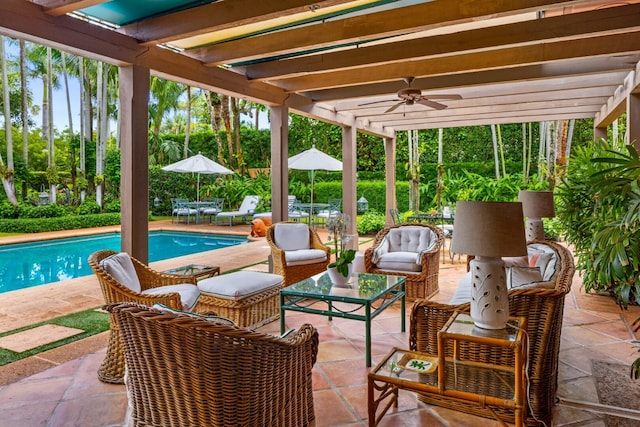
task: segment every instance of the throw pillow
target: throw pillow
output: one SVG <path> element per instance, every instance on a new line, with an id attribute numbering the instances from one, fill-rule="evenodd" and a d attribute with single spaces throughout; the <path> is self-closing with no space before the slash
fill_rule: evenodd
<path id="1" fill-rule="evenodd" d="M 529 255 L 529 267 L 537 267 L 540 271 L 541 275 L 546 271 L 547 265 L 551 259 L 554 253 L 548 252 L 534 252 Z"/>
<path id="2" fill-rule="evenodd" d="M 542 281 L 542 275 L 540 269 L 537 267 L 531 267 L 513 266 L 508 268 L 507 273 L 507 285 L 509 289 L 516 288 L 538 282 Z"/>

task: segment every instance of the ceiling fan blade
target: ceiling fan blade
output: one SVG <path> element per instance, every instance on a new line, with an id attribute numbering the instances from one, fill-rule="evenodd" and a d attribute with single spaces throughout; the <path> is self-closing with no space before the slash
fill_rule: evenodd
<path id="1" fill-rule="evenodd" d="M 433 108 L 437 110 L 442 110 L 447 108 L 447 106 L 443 104 L 424 98 L 422 98 L 416 102 L 419 103 L 419 104 Z"/>
<path id="2" fill-rule="evenodd" d="M 360 104 L 357 105 L 359 106 L 364 106 L 376 104 L 381 103 L 383 103 L 397 101 L 396 99 L 390 99 L 386 100 L 382 100 L 376 101 Z"/>
<path id="3" fill-rule="evenodd" d="M 384 113 L 389 113 L 395 110 L 400 106 L 404 104 L 404 100 L 403 102 L 400 102 L 394 105 L 385 111 Z"/>
<path id="4" fill-rule="evenodd" d="M 422 98 L 425 99 L 429 99 L 448 100 L 458 100 L 463 99 L 461 95 L 455 94 L 434 94 L 432 95 L 426 95 Z"/>

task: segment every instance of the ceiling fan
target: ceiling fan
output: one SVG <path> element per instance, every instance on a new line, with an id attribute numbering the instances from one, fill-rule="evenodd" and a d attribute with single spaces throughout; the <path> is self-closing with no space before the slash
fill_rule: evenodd
<path id="1" fill-rule="evenodd" d="M 439 110 L 447 109 L 447 105 L 432 100 L 434 99 L 443 100 L 455 100 L 462 99 L 461 95 L 453 94 L 444 94 L 423 96 L 421 91 L 422 90 L 410 87 L 415 77 L 405 77 L 404 80 L 408 87 L 402 89 L 397 92 L 398 99 L 377 101 L 361 104 L 358 106 L 363 106 L 393 101 L 399 101 L 384 112 L 387 113 L 392 112 L 402 105 L 406 105 L 410 106 L 415 104 L 419 104 Z"/>

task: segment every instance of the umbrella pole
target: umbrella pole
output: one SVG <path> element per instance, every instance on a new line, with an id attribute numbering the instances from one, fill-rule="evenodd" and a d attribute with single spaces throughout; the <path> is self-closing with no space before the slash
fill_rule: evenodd
<path id="1" fill-rule="evenodd" d="M 310 210 L 309 217 L 310 225 L 316 226 L 315 225 L 313 221 L 313 200 L 314 180 L 314 170 L 311 170 L 311 191 Z"/>
<path id="2" fill-rule="evenodd" d="M 197 193 L 196 202 L 199 203 L 199 185 L 200 177 L 200 173 L 197 173 Z"/>

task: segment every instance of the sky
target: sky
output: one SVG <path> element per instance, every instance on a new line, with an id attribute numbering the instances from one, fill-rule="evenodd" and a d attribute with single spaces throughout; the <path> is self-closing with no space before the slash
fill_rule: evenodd
<path id="1" fill-rule="evenodd" d="M 69 127 L 65 89 L 63 77 L 60 77 L 60 88 L 54 89 L 53 98 L 53 121 L 55 129 L 60 133 Z M 69 76 L 68 80 L 74 132 L 79 132 L 80 120 L 80 100 L 79 96 L 80 88 L 79 81 L 76 77 Z M 43 83 L 41 79 L 33 78 L 28 80 L 28 85 L 32 95 L 32 104 L 42 107 Z M 7 45 L 7 52 L 10 57 L 16 58 L 19 56 L 17 44 Z M 260 128 L 264 129 L 269 127 L 268 118 L 267 113 L 261 113 L 260 120 Z M 42 110 L 39 114 L 31 116 L 37 127 L 41 127 L 42 117 Z M 116 123 L 112 121 L 111 126 L 111 132 L 115 131 Z M 244 121 L 253 122 L 249 117 L 243 117 Z M 2 121 L 0 116 L 0 123 Z"/>

